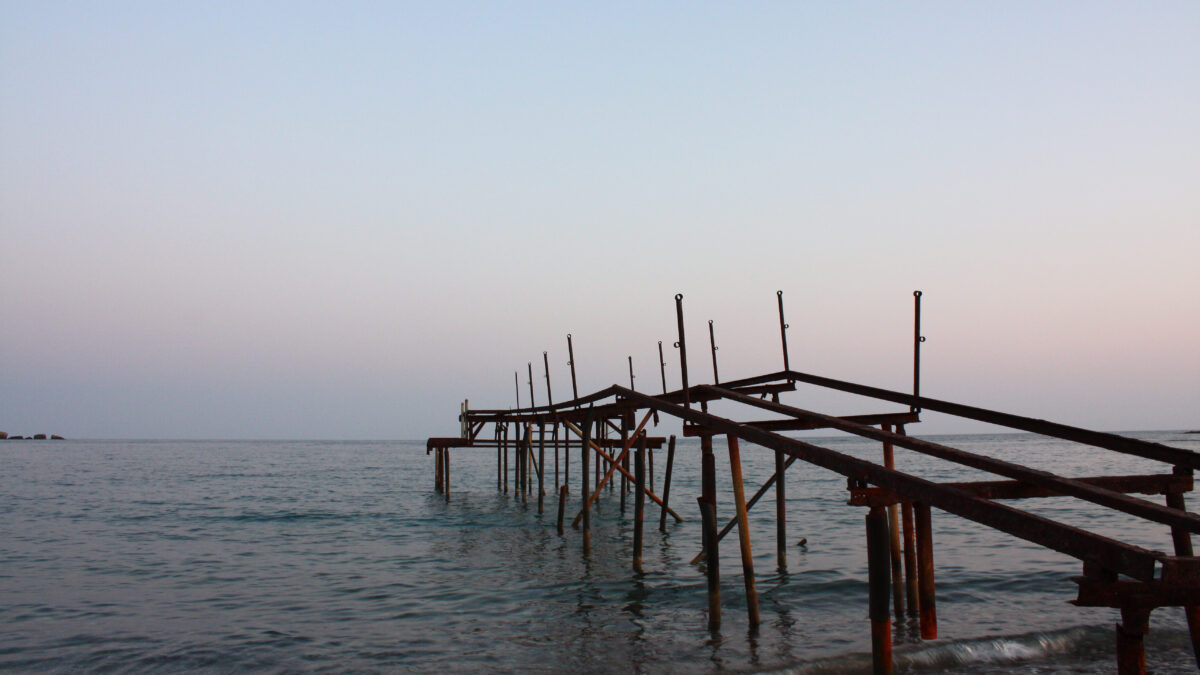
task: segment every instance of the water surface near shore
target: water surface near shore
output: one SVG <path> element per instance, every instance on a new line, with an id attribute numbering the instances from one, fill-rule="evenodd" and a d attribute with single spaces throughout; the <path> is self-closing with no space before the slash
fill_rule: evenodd
<path id="1" fill-rule="evenodd" d="M 432 460 L 419 442 L 71 441 L 0 445 L 0 668 L 24 671 L 336 670 L 387 671 L 732 671 L 849 672 L 870 667 L 863 509 L 846 505 L 845 478 L 798 463 L 789 470 L 788 568 L 776 568 L 772 496 L 750 514 L 763 625 L 753 633 L 747 626 L 736 538 L 722 542 L 724 624 L 716 634 L 706 630 L 705 580 L 699 568 L 687 564 L 698 548 L 699 445 L 679 442 L 671 502 L 687 520 L 659 533 L 655 508 L 650 506 L 643 576 L 630 571 L 632 523 L 621 515 L 617 493 L 605 492 L 594 519 L 593 551 L 584 557 L 578 531 L 555 534 L 555 499 L 548 494 L 545 511 L 497 490 L 494 450 L 454 450 L 450 501 L 433 492 Z M 933 512 L 940 640 L 921 642 L 914 620 L 899 621 L 894 630 L 899 671 L 983 673 L 1112 671 L 1114 610 L 1073 607 L 1079 562 L 940 512 Z M 942 442 L 1071 476 L 1170 471 L 1152 462 L 1024 434 L 939 437 Z M 1168 529 L 1064 498 L 1018 503 L 1039 513 L 1153 549 L 1171 551 Z M 1154 612 L 1147 659 L 1154 672 L 1195 672 L 1180 610 Z M 985 475 L 897 450 L 897 466 L 936 480 L 980 479 Z M 760 447 L 742 446 L 749 491 L 773 472 L 773 457 Z M 878 458 L 878 445 L 841 437 L 818 442 L 857 456 Z M 1146 432 L 1135 436 L 1197 451 L 1200 437 L 1177 432 Z M 724 447 L 717 443 L 721 519 L 731 515 Z M 574 457 L 569 513 L 578 507 L 578 460 Z M 654 477 L 661 484 L 665 452 L 658 453 Z"/>

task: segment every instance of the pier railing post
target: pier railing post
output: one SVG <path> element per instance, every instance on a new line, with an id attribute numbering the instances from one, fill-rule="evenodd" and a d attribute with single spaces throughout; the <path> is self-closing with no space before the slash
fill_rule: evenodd
<path id="1" fill-rule="evenodd" d="M 905 614 L 905 603 L 900 536 L 899 509 L 896 503 L 887 506 L 889 534 L 891 570 L 891 584 L 895 617 L 899 618 Z M 883 452 L 884 466 L 889 469 L 895 468 L 893 443 L 884 441 L 883 446 Z M 887 432 L 892 432 L 892 424 L 882 424 L 881 429 Z"/>
<path id="2" fill-rule="evenodd" d="M 917 501 L 914 506 L 918 567 L 920 630 L 922 639 L 937 639 L 937 620 L 935 602 L 935 590 L 930 507 Z"/>
<path id="3" fill-rule="evenodd" d="M 634 573 L 642 574 L 642 561 L 644 520 L 646 461 L 646 452 L 647 438 L 646 433 L 642 431 L 638 444 L 635 462 L 635 477 L 636 489 L 634 511 L 634 544 L 633 567 Z"/>
<path id="4" fill-rule="evenodd" d="M 871 624 L 873 673 L 877 675 L 890 675 L 892 671 L 892 652 L 889 604 L 890 561 L 889 556 L 889 533 L 886 510 L 882 507 L 876 506 L 871 508 L 866 517 L 869 593 L 869 613 Z"/>
<path id="5" fill-rule="evenodd" d="M 727 436 L 728 449 L 733 487 L 735 508 L 738 525 L 740 549 L 749 623 L 751 628 L 756 628 L 760 622 L 759 610 L 747 513 L 738 439 L 734 436 Z"/>
<path id="6" fill-rule="evenodd" d="M 669 438 L 667 462 L 664 475 L 664 480 L 662 496 L 662 506 L 659 526 L 660 532 L 665 532 L 672 472 L 675 450 L 676 436 L 672 434 Z"/>
<path id="7" fill-rule="evenodd" d="M 539 448 L 538 471 L 538 514 L 544 513 L 545 481 L 545 451 L 546 447 L 545 436 L 545 427 L 544 423 L 539 423 L 538 427 L 539 433 Z"/>
<path id="8" fill-rule="evenodd" d="M 1149 608 L 1137 606 L 1130 606 L 1121 608 L 1121 623 L 1116 626 L 1117 640 L 1117 666 L 1119 675 L 1145 675 L 1146 670 L 1144 640 L 1149 628 Z"/>
<path id="9" fill-rule="evenodd" d="M 583 504 L 582 516 L 583 538 L 583 552 L 586 554 L 590 553 L 590 518 L 589 495 L 589 482 L 591 478 L 589 474 L 589 455 L 591 451 L 590 443 L 593 420 L 593 414 L 590 408 L 583 426 L 581 449 L 581 460 L 582 464 L 581 477 L 581 492 Z"/>
<path id="10" fill-rule="evenodd" d="M 709 615 L 708 623 L 710 630 L 719 630 L 721 619 L 719 556 L 716 509 L 715 463 L 712 444 L 712 435 L 704 432 L 701 436 L 702 462 L 702 494 L 699 501 L 703 523 L 703 542 L 706 555 L 706 563 Z"/>

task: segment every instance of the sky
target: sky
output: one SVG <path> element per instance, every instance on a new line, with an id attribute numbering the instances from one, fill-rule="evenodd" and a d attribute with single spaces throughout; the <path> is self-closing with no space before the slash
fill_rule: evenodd
<path id="1" fill-rule="evenodd" d="M 527 364 L 533 362 L 537 400 L 544 403 L 544 350 L 556 401 L 570 391 L 565 335 L 573 334 L 580 393 L 627 381 L 631 355 L 639 389 L 659 391 L 657 341 L 664 341 L 670 388 L 679 386 L 674 296 L 683 293 L 691 382 L 711 382 L 706 321 L 713 320 L 724 381 L 781 368 L 775 291 L 784 291 L 793 369 L 902 391 L 911 388 L 913 290 L 922 289 L 922 394 L 1101 430 L 1200 429 L 1200 2 L 1014 2 L 597 3 L 455 2 L 0 2 L 0 430 L 91 438 L 409 439 L 457 434 L 459 402 L 482 408 L 513 406 L 516 370 L 527 402 Z M 834 414 L 884 412 L 895 406 L 804 389 L 784 400 Z M 913 434 L 970 431 L 976 426 L 931 415 Z"/>

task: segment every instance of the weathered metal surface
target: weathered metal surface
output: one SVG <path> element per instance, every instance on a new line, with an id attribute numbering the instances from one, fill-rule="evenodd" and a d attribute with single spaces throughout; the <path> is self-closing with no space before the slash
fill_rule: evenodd
<path id="1" fill-rule="evenodd" d="M 1192 472 L 1200 467 L 1200 454 L 1168 446 L 920 396 L 921 291 L 914 291 L 912 395 L 795 371 L 790 368 L 782 291 L 777 292 L 783 371 L 720 383 L 713 321 L 708 322 L 715 385 L 689 386 L 682 294 L 675 295 L 681 388 L 668 393 L 662 342 L 658 342 L 662 395 L 636 393 L 632 356 L 628 356 L 630 388 L 614 386 L 580 397 L 577 387 L 572 336 L 567 335 L 573 399 L 555 404 L 552 394 L 547 351 L 543 351 L 547 404 L 536 405 L 531 362 L 528 366 L 530 405 L 521 407 L 519 373 L 514 373 L 516 409 L 471 410 L 466 400 L 460 408 L 461 437 L 428 439 L 426 453 L 435 452 L 435 489 L 449 497 L 450 448 L 497 448 L 497 488 L 508 492 L 508 425 L 517 424 L 514 476 L 518 499 L 525 499 L 533 486 L 531 468 L 537 475 L 539 513 L 545 493 L 546 424 L 553 429 L 554 477 L 559 497 L 558 528 L 562 530 L 570 462 L 565 462 L 564 484 L 559 485 L 558 447 L 581 449 L 582 499 L 583 548 L 590 551 L 590 508 L 601 490 L 618 471 L 622 474 L 621 504 L 623 513 L 627 482 L 636 485 L 634 570 L 640 572 L 645 496 L 661 504 L 660 530 L 666 531 L 666 514 L 682 519 L 667 506 L 676 439 L 671 435 L 661 501 L 654 493 L 652 467 L 647 485 L 646 452 L 662 446 L 663 438 L 647 437 L 644 427 L 662 413 L 683 421 L 683 435 L 701 437 L 702 495 L 699 499 L 705 551 L 717 552 L 721 537 L 738 522 L 748 599 L 754 596 L 752 561 L 746 527 L 747 511 L 776 482 L 777 557 L 782 570 L 786 563 L 785 469 L 798 459 L 847 477 L 852 503 L 868 506 L 868 545 L 872 630 L 877 673 L 890 668 L 889 587 L 896 614 L 919 612 L 922 637 L 936 638 L 931 506 L 1083 561 L 1077 604 L 1116 607 L 1123 611 L 1117 637 L 1120 672 L 1141 672 L 1144 668 L 1143 637 L 1151 608 L 1184 605 L 1200 663 L 1200 559 L 1192 556 L 1190 533 L 1200 531 L 1200 516 L 1186 511 L 1182 495 L 1193 488 Z M 1173 466 L 1172 474 L 1070 478 L 907 436 L 903 425 L 917 422 L 924 409 L 1167 463 Z M 1072 496 L 1171 527 L 1175 556 L 1152 551 L 1035 515 L 994 500 Z M 798 383 L 907 406 L 908 411 L 836 417 L 780 404 L 779 393 L 795 390 Z M 1011 480 L 935 483 L 895 469 L 891 451 L 893 445 L 997 474 Z M 883 466 L 776 432 L 832 428 L 884 443 Z M 718 533 L 712 435 L 728 435 L 736 517 Z M 776 472 L 747 503 L 741 476 L 739 439 L 775 452 Z M 786 419 L 744 421 L 708 414 L 708 404 L 721 399 L 785 415 Z M 720 627 L 719 556 L 713 554 L 707 565 L 710 628 Z M 1129 494 L 1166 494 L 1165 506 Z M 557 439 L 560 423 L 580 439 Z M 494 440 L 478 438 L 488 423 L 495 427 Z M 636 465 L 630 466 L 631 446 L 638 445 Z M 757 624 L 756 607 L 748 603 L 752 625 Z M 634 415 L 646 414 L 632 434 Z M 533 453 L 534 427 L 539 439 L 538 454 Z"/>
<path id="2" fill-rule="evenodd" d="M 1082 560 L 1091 559 L 1137 579 L 1153 580 L 1157 563 L 1165 557 L 1162 553 L 1151 551 L 973 496 L 965 491 L 885 468 L 879 465 L 796 439 L 753 428 L 728 419 L 686 408 L 619 387 L 609 387 L 610 392 L 708 428 L 714 433 L 733 434 L 744 440 L 769 448 L 781 450 L 804 461 L 850 477 L 893 490 L 909 499 L 922 500 L 940 509 L 989 526 L 1034 543 Z"/>
<path id="3" fill-rule="evenodd" d="M 942 459 L 1005 476 L 1154 521 L 1186 529 L 1191 532 L 1200 532 L 1200 516 L 1183 512 L 1095 485 L 1071 480 L 1052 473 L 969 452 L 932 442 L 901 435 L 827 415 L 750 397 L 735 391 L 712 387 L 699 387 L 705 391 L 717 391 L 723 394 L 723 398 L 785 414 L 871 439 L 886 442 Z"/>
<path id="4" fill-rule="evenodd" d="M 1168 474 L 1080 477 L 1071 480 L 1106 488 L 1115 492 L 1149 494 L 1173 494 L 1191 491 L 1193 487 L 1193 477 Z M 961 489 L 981 498 L 995 500 L 1058 497 L 1069 496 L 1060 491 L 1027 484 L 1020 481 L 983 481 L 979 482 L 953 482 L 941 484 Z M 883 489 L 867 487 L 851 490 L 850 504 L 858 506 L 891 505 L 904 501 L 900 496 Z"/>

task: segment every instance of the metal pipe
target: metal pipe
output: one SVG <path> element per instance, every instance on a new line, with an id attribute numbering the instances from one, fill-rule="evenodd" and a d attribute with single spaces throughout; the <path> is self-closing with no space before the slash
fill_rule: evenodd
<path id="1" fill-rule="evenodd" d="M 889 536 L 886 510 L 877 506 L 871 508 L 866 517 L 869 594 L 869 614 L 871 625 L 873 672 L 877 675 L 890 675 L 893 669 L 889 605 L 889 583 L 890 571 L 888 545 Z"/>
<path id="2" fill-rule="evenodd" d="M 738 523 L 739 541 L 749 623 L 752 629 L 757 627 L 760 622 L 758 599 L 756 588 L 750 537 L 738 440 L 732 435 L 727 437 L 736 516 Z"/>
<path id="3" fill-rule="evenodd" d="M 662 381 L 663 394 L 667 394 L 667 387 L 665 373 L 665 361 L 663 351 L 662 342 L 661 339 L 658 343 L 658 350 L 660 358 L 660 370 Z"/>
<path id="4" fill-rule="evenodd" d="M 634 513 L 634 540 L 633 569 L 636 574 L 642 574 L 642 558 L 644 521 L 646 458 L 646 435 L 644 431 L 640 436 L 640 440 L 636 454 L 635 469 L 635 475 L 636 491 Z"/>
<path id="5" fill-rule="evenodd" d="M 664 476 L 664 482 L 662 498 L 662 505 L 659 528 L 661 533 L 666 531 L 666 519 L 667 515 L 672 472 L 676 439 L 675 435 L 669 436 L 667 463 Z"/>
<path id="6" fill-rule="evenodd" d="M 527 361 L 528 369 L 528 374 L 529 378 L 528 382 L 530 394 L 530 407 L 535 409 L 536 405 L 535 400 L 533 383 L 532 376 L 532 363 Z"/>
<path id="7" fill-rule="evenodd" d="M 570 368 L 572 385 L 573 399 L 579 399 L 577 388 L 575 365 L 573 351 L 572 334 L 568 333 L 567 336 L 569 355 L 569 359 L 568 364 Z"/>
<path id="8" fill-rule="evenodd" d="M 783 293 L 782 289 L 777 291 L 778 308 L 782 347 L 784 370 L 790 370 L 786 331 L 789 327 L 784 318 Z"/>
<path id="9" fill-rule="evenodd" d="M 543 510 L 545 491 L 545 430 L 544 423 L 539 423 L 539 447 L 538 472 L 538 513 L 542 514 Z"/>
<path id="10" fill-rule="evenodd" d="M 930 506 L 916 501 L 914 505 L 918 564 L 920 629 L 922 639 L 937 639 L 937 621 L 935 601 L 935 589 Z"/>
<path id="11" fill-rule="evenodd" d="M 581 435 L 583 442 L 581 443 L 582 471 L 581 489 L 583 504 L 582 515 L 583 537 L 583 552 L 587 555 L 590 551 L 590 519 L 589 496 L 589 459 L 593 418 L 592 410 L 589 406 L 589 411 L 584 423 Z"/>
<path id="12" fill-rule="evenodd" d="M 680 350 L 680 365 L 682 388 L 684 395 L 685 407 L 691 408 L 690 393 L 687 371 L 686 343 L 685 336 L 682 301 L 684 296 L 680 293 L 675 295 L 677 318 L 678 340 L 675 344 L 675 347 Z"/>
<path id="13" fill-rule="evenodd" d="M 706 556 L 706 567 L 709 613 L 709 630 L 719 629 L 721 621 L 719 555 L 718 539 L 716 529 L 716 504 L 715 461 L 712 444 L 712 434 L 701 434 L 702 466 L 702 494 L 699 499 L 703 522 L 703 537 Z"/>
<path id="14" fill-rule="evenodd" d="M 889 544 L 891 568 L 891 585 L 893 596 L 894 611 L 897 618 L 903 616 L 905 609 L 905 603 L 900 536 L 899 510 L 897 504 L 890 504 L 887 508 L 887 512 L 889 531 Z M 883 454 L 884 466 L 889 469 L 895 469 L 893 444 L 886 441 L 883 444 Z M 886 424 L 880 426 L 886 432 L 892 432 L 892 425 Z"/>
<path id="15" fill-rule="evenodd" d="M 543 352 L 545 372 L 545 376 L 547 391 L 547 397 L 548 405 L 552 406 L 553 402 L 551 388 L 551 384 L 548 361 L 548 351 Z"/>
<path id="16" fill-rule="evenodd" d="M 718 348 L 715 343 L 714 324 L 713 320 L 709 320 L 708 325 L 710 336 L 710 342 L 714 376 L 714 383 L 719 384 L 718 366 L 717 359 L 717 352 Z"/>
<path id="17" fill-rule="evenodd" d="M 913 396 L 920 397 L 920 345 L 925 341 L 925 337 L 921 335 L 921 301 L 922 293 L 919 289 L 913 292 L 914 300 L 914 334 L 913 377 Z M 914 412 L 920 412 L 921 408 L 914 405 L 910 408 Z"/>

